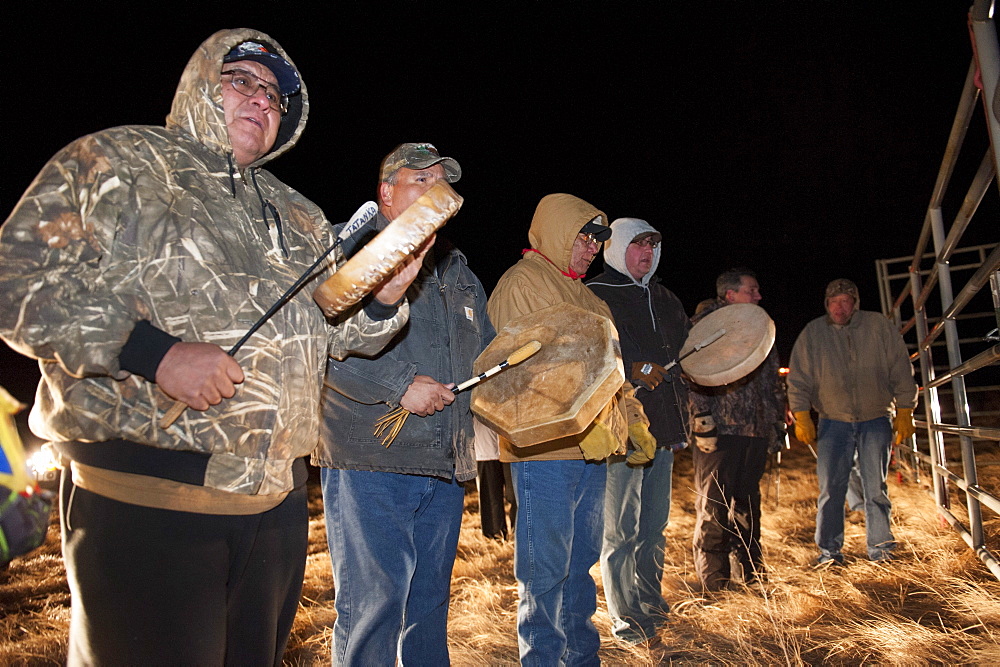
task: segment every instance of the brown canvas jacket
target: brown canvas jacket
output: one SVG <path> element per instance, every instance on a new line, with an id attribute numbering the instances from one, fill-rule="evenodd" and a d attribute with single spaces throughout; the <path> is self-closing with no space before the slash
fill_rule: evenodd
<path id="1" fill-rule="evenodd" d="M 573 244 L 581 227 L 599 214 L 606 224 L 608 216 L 583 200 L 568 194 L 553 194 L 543 198 L 537 209 L 529 229 L 531 247 L 543 253 L 545 258 L 535 252 L 528 252 L 502 276 L 488 301 L 488 313 L 497 331 L 516 317 L 560 303 L 567 302 L 615 321 L 607 304 L 599 298 L 580 280 L 575 280 L 561 273 L 558 267 L 567 268 L 571 258 Z M 566 437 L 529 447 L 516 447 L 501 437 L 501 460 L 507 462 L 519 460 L 567 460 L 584 458 L 579 445 L 582 435 Z M 648 425 L 648 419 L 628 382 L 598 416 L 597 420 L 607 423 L 619 437 L 622 452 L 627 444 L 627 425 L 638 420 Z"/>

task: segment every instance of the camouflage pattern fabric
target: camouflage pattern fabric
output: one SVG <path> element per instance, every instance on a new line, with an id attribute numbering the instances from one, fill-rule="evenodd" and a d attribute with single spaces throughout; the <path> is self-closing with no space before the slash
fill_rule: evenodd
<path id="1" fill-rule="evenodd" d="M 205 485 L 242 494 L 273 494 L 292 488 L 291 461 L 308 454 L 318 442 L 320 389 L 328 350 L 339 359 L 351 352 L 376 353 L 405 322 L 406 306 L 390 320 L 374 321 L 358 309 L 331 328 L 310 296 L 315 282 L 309 284 L 261 328 L 235 356 L 247 376 L 234 397 L 204 412 L 188 410 L 167 432 L 155 423 L 172 402 L 153 384 L 118 367 L 119 353 L 137 321 L 144 320 L 182 340 L 214 343 L 228 350 L 333 240 L 331 226 L 317 206 L 260 167 L 290 148 L 301 134 L 309 112 L 306 84 L 285 118 L 274 150 L 241 173 L 235 170 L 223 112 L 220 77 L 223 56 L 242 40 L 267 41 L 292 62 L 271 37 L 252 30 L 225 30 L 207 39 L 192 57 L 183 74 L 165 127 L 129 126 L 106 130 L 73 142 L 47 163 L 0 231 L 0 334 L 15 350 L 39 360 L 42 378 L 29 424 L 42 439 L 92 442 L 121 438 L 156 447 L 211 453 Z M 333 268 L 329 263 L 317 278 L 323 280 Z"/>

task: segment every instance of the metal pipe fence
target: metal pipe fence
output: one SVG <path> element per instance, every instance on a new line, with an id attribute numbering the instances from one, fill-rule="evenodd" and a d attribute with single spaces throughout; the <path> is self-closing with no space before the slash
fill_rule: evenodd
<path id="1" fill-rule="evenodd" d="M 993 216 L 981 215 L 984 200 L 996 196 L 997 144 L 1000 139 L 1000 100 L 997 96 L 1000 56 L 991 0 L 976 0 L 969 13 L 973 55 L 939 171 L 913 256 L 876 261 L 883 312 L 897 323 L 919 366 L 924 419 L 918 421 L 918 437 L 896 449 L 896 459 L 910 465 L 915 479 L 929 470 L 934 499 L 941 517 L 950 524 L 999 580 L 1000 566 L 997 555 L 1000 541 L 1000 474 L 995 474 L 1000 436 L 1000 388 L 997 377 L 1000 350 L 1000 246 L 995 243 L 959 247 L 968 232 L 979 224 L 995 229 Z M 944 204 L 958 188 L 949 189 L 961 163 L 963 149 L 976 155 L 984 151 L 972 178 L 946 230 Z M 969 132 L 981 109 L 985 140 Z M 993 303 L 983 303 L 988 294 Z"/>

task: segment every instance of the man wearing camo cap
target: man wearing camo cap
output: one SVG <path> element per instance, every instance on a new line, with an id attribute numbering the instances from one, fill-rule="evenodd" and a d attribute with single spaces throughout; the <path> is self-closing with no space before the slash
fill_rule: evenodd
<path id="1" fill-rule="evenodd" d="M 473 361 L 496 334 L 486 313 L 486 292 L 462 253 L 438 235 L 419 276 L 407 293 L 412 314 L 407 326 L 377 356 L 329 362 L 323 402 L 323 431 L 313 463 L 321 468 L 327 534 L 335 581 L 337 618 L 333 631 L 332 658 L 335 665 L 449 664 L 447 628 L 451 576 L 464 505 L 464 482 L 476 477 L 470 393 L 453 394 L 453 384 L 473 376 Z M 457 182 L 462 172 L 456 159 L 442 156 L 430 143 L 404 143 L 383 159 L 378 186 L 379 213 L 373 226 L 381 230 L 438 181 Z M 410 413 L 391 442 L 374 435 L 377 421 L 400 406 Z"/>
<path id="2" fill-rule="evenodd" d="M 851 469 L 856 457 L 863 488 L 868 559 L 876 561 L 892 559 L 896 545 L 890 527 L 891 505 L 885 482 L 894 432 L 897 445 L 914 435 L 913 413 L 917 391 L 906 345 L 889 320 L 879 313 L 859 310 L 859 290 L 851 280 L 839 279 L 830 282 L 825 291 L 826 314 L 810 322 L 798 337 L 793 348 L 787 381 L 789 404 L 794 416 L 796 439 L 817 446 L 819 491 L 815 539 L 819 549 L 818 566 L 843 565 L 844 507 Z M 809 412 L 814 408 L 819 416 L 818 430 Z"/>

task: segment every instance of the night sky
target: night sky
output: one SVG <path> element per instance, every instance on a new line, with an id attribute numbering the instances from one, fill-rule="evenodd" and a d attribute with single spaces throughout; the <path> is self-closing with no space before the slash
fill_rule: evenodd
<path id="1" fill-rule="evenodd" d="M 714 294 L 714 278 L 724 269 L 740 264 L 758 271 L 766 308 L 778 326 L 778 349 L 784 363 L 802 326 L 822 312 L 822 289 L 834 277 L 850 277 L 860 285 L 863 309 L 879 310 L 874 260 L 911 254 L 928 204 L 972 53 L 966 25 L 969 1 L 936 3 L 804 2 L 416 3 L 337 2 L 318 14 L 288 2 L 250 3 L 206 10 L 201 2 L 156 4 L 170 13 L 86 3 L 86 10 L 68 11 L 52 4 L 29 19 L 5 18 L 4 178 L 0 179 L 0 219 L 5 219 L 46 159 L 78 136 L 120 124 L 163 124 L 181 71 L 196 46 L 222 27 L 255 27 L 272 35 L 295 59 L 309 90 L 312 108 L 307 130 L 295 150 L 270 164 L 268 169 L 321 205 L 332 221 L 343 221 L 366 199 L 374 199 L 378 163 L 396 144 L 406 141 L 430 141 L 462 164 L 464 207 L 442 232 L 461 248 L 489 291 L 527 245 L 527 228 L 538 200 L 551 192 L 571 192 L 616 217 L 642 217 L 663 232 L 664 248 L 658 274 L 689 309 Z M 32 399 L 35 365 L 1 347 L 0 382 L 23 400 Z M 982 137 L 960 172 L 976 168 L 986 144 Z M 992 229 L 973 229 L 970 242 L 996 241 Z"/>

